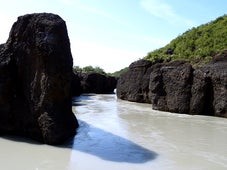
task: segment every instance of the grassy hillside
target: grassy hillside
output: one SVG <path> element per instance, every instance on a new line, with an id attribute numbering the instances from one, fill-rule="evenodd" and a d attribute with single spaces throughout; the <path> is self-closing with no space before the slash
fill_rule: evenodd
<path id="1" fill-rule="evenodd" d="M 110 74 L 110 75 L 118 78 L 124 73 L 128 70 L 128 67 L 126 67 L 120 70 Z"/>
<path id="2" fill-rule="evenodd" d="M 180 59 L 187 60 L 195 66 L 203 65 L 209 61 L 214 55 L 227 49 L 227 15 L 223 15 L 225 16 L 220 17 L 215 20 L 208 23 L 200 26 L 196 28 L 192 28 L 176 38 L 172 40 L 169 44 L 162 48 L 153 51 L 149 53 L 145 58 L 155 62 L 159 60 L 163 61 L 167 61 Z"/>

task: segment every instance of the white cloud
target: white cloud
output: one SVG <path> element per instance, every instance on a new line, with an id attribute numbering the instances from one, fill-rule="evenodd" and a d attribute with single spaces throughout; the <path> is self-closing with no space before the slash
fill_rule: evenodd
<path id="1" fill-rule="evenodd" d="M 176 18 L 177 16 L 174 11 L 172 7 L 168 4 L 160 1 L 154 0 L 142 0 L 141 3 L 142 7 L 146 9 L 148 11 L 153 15 L 164 19 L 171 17 L 172 18 Z"/>
<path id="2" fill-rule="evenodd" d="M 190 27 L 194 25 L 195 25 L 194 22 L 186 18 L 181 17 L 174 9 L 171 5 L 161 0 L 141 0 L 141 6 L 147 11 L 151 14 L 155 16 L 163 19 L 169 22 L 170 23 L 174 24 L 176 23 L 180 23 Z"/>
<path id="3" fill-rule="evenodd" d="M 78 1 L 77 4 L 74 5 L 74 7 L 80 10 L 90 13 L 95 15 L 100 16 L 109 20 L 113 21 L 113 22 L 129 28 L 133 27 L 132 26 L 126 22 L 126 21 L 119 18 L 114 15 L 110 14 L 110 13 L 96 7 L 87 5 L 83 5 L 83 3 Z"/>

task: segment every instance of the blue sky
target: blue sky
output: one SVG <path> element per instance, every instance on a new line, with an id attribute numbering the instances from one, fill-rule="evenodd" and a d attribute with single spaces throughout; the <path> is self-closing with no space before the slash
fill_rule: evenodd
<path id="1" fill-rule="evenodd" d="M 35 0 L 8 0 L 1 2 L 0 10 L 0 43 L 3 43 L 7 40 L 12 24 L 16 21 L 18 16 L 29 13 L 40 12 L 50 12 L 60 15 L 66 22 L 70 39 L 72 52 L 74 61 L 74 65 L 78 65 L 82 67 L 89 65 L 102 67 L 107 72 L 111 72 L 119 70 L 127 66 L 132 62 L 143 57 L 149 52 L 155 49 L 162 47 L 174 38 L 191 28 L 208 22 L 215 19 L 220 16 L 227 14 L 227 0 L 150 0 Z"/>

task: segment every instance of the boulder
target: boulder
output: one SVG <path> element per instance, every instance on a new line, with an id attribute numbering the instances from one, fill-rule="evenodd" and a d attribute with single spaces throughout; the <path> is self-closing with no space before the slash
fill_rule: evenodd
<path id="1" fill-rule="evenodd" d="M 106 88 L 105 88 L 107 93 L 113 93 L 116 88 L 118 80 L 116 77 L 110 76 L 106 76 Z"/>
<path id="2" fill-rule="evenodd" d="M 150 103 L 149 92 L 149 85 L 150 77 L 152 62 L 147 60 L 142 59 L 132 63 L 129 67 L 128 71 L 123 74 L 119 79 L 117 85 L 117 97 L 121 99 L 135 102 Z"/>
<path id="3" fill-rule="evenodd" d="M 83 90 L 81 84 L 81 75 L 80 77 L 78 73 L 72 73 L 72 96 L 78 96 L 82 94 L 83 92 Z"/>
<path id="4" fill-rule="evenodd" d="M 150 79 L 149 84 L 149 94 L 153 109 L 155 109 L 159 110 L 180 113 L 188 113 L 190 109 L 190 100 L 191 94 L 192 76 L 193 70 L 192 66 L 188 63 L 184 61 L 175 61 L 167 63 L 156 64 L 151 67 Z"/>
<path id="5" fill-rule="evenodd" d="M 88 72 L 86 73 L 81 73 L 81 80 L 82 92 L 85 93 L 89 93 L 104 94 L 113 93 L 114 89 L 116 88 L 117 80 L 115 77 L 103 75 L 103 74 L 92 72 Z"/>
<path id="6" fill-rule="evenodd" d="M 195 70 L 194 75 L 192 90 L 192 96 L 190 106 L 190 113 L 193 114 L 200 114 L 218 116 L 223 117 L 227 117 L 227 51 L 224 52 L 216 56 L 211 62 L 204 66 Z"/>
<path id="7" fill-rule="evenodd" d="M 4 44 L 0 44 L 0 52 L 1 50 L 4 46 Z"/>
<path id="8" fill-rule="evenodd" d="M 70 137 L 74 135 L 78 126 L 76 118 L 72 112 L 71 101 L 72 58 L 67 30 L 65 22 L 57 15 L 45 13 L 38 13 L 34 14 L 30 14 L 19 17 L 11 29 L 9 38 L 6 43 L 1 49 L 0 54 L 0 113 L 1 117 L 0 122 L 0 132 L 27 136 L 42 142 L 49 144 L 59 144 L 65 141 Z"/>

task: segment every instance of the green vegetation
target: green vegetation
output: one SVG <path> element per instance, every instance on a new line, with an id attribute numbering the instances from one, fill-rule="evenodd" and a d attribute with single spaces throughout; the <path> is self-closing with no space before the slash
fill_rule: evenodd
<path id="1" fill-rule="evenodd" d="M 74 66 L 73 69 L 74 72 L 94 72 L 106 75 L 105 71 L 101 68 L 97 66 L 98 67 L 86 66 L 82 68 L 81 68 L 78 66 Z"/>
<path id="2" fill-rule="evenodd" d="M 204 64 L 211 60 L 214 55 L 227 49 L 227 15 L 222 16 L 216 19 L 216 20 L 200 26 L 196 28 L 192 28 L 181 35 L 174 39 L 168 44 L 164 47 L 153 51 L 149 53 L 145 58 L 150 60 L 154 62 L 159 61 L 167 61 L 176 60 L 180 59 L 188 61 L 195 66 L 199 66 Z"/>
<path id="3" fill-rule="evenodd" d="M 82 73 L 83 72 L 92 72 L 99 73 L 105 75 L 116 77 L 121 77 L 119 76 L 128 70 L 128 67 L 122 69 L 113 73 L 107 73 L 101 68 L 97 66 L 95 67 L 90 66 L 86 66 L 82 68 L 78 66 L 74 66 L 73 69 L 74 72 Z"/>
<path id="4" fill-rule="evenodd" d="M 151 62 L 166 61 L 179 60 L 184 60 L 189 61 L 192 65 L 196 66 L 200 66 L 206 63 L 212 59 L 212 57 L 218 53 L 220 53 L 227 49 L 227 15 L 223 15 L 225 16 L 220 17 L 215 20 L 208 23 L 200 26 L 196 28 L 192 28 L 181 35 L 174 39 L 168 44 L 166 46 L 148 53 L 144 58 L 153 61 Z M 103 69 L 99 67 L 88 66 L 81 68 L 79 66 L 75 66 L 73 71 L 82 72 L 95 72 L 116 77 L 120 77 L 120 75 L 127 71 L 128 67 L 122 69 L 113 73 L 105 73 Z"/>
<path id="5" fill-rule="evenodd" d="M 110 76 L 119 77 L 128 70 L 128 67 L 124 68 L 120 70 L 110 74 L 112 75 Z"/>

